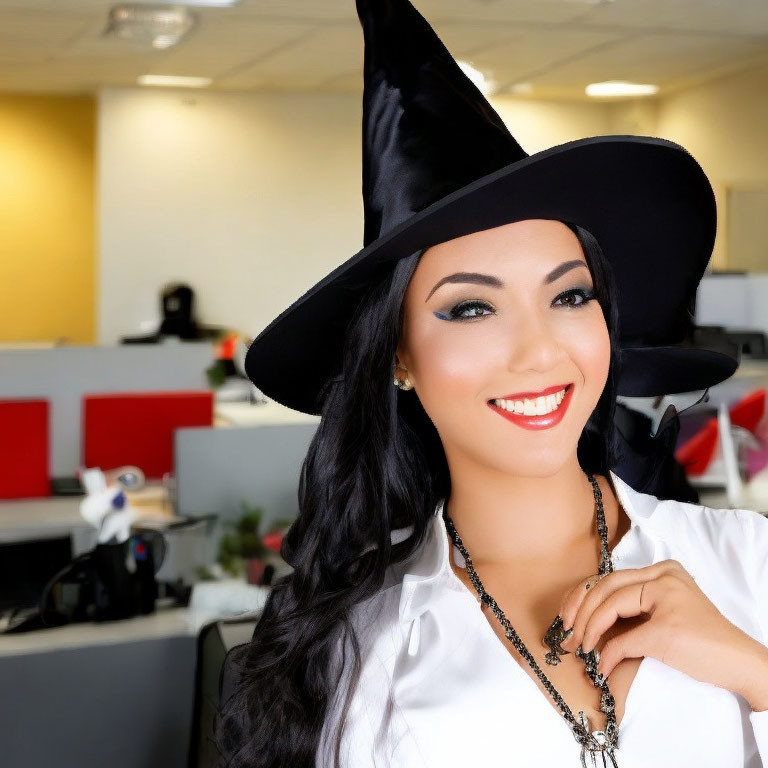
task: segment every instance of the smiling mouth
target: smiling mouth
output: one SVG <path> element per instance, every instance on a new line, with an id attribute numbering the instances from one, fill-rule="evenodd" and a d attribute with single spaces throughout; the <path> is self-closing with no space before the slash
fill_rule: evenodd
<path id="1" fill-rule="evenodd" d="M 543 416 L 558 410 L 564 398 L 574 384 L 570 383 L 565 385 L 561 385 L 544 390 L 542 395 L 529 397 L 521 396 L 510 398 L 499 398 L 488 400 L 489 404 L 493 405 L 511 414 L 527 416 Z"/>

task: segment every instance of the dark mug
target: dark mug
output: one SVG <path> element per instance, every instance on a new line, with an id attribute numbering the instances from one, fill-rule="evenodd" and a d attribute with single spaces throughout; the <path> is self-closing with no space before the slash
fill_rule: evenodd
<path id="1" fill-rule="evenodd" d="M 97 621 L 125 618 L 139 614 L 147 614 L 154 611 L 157 594 L 157 585 L 154 575 L 153 549 L 147 534 L 137 534 L 120 543 L 97 544 L 92 553 L 92 564 L 94 576 L 94 610 L 93 619 Z"/>

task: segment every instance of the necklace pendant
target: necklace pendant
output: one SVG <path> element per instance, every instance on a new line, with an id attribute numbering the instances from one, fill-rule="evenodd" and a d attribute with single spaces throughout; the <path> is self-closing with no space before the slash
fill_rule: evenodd
<path id="1" fill-rule="evenodd" d="M 563 628 L 562 619 L 558 614 L 548 629 L 543 639 L 544 644 L 550 649 L 546 654 L 544 658 L 546 663 L 555 666 L 560 662 L 559 656 L 565 655 L 571 652 L 562 648 L 560 644 L 569 638 L 573 632 L 573 627 L 566 632 Z"/>
<path id="2" fill-rule="evenodd" d="M 609 738 L 605 731 L 599 730 L 592 731 L 589 719 L 583 711 L 579 711 L 579 733 L 574 734 L 581 747 L 580 759 L 583 768 L 618 768 L 614 752 L 616 746 L 615 741 Z M 587 765 L 587 755 L 589 753 L 590 765 Z"/>

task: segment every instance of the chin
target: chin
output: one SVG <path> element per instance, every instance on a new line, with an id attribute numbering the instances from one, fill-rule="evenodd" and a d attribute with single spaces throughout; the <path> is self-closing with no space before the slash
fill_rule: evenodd
<path id="1" fill-rule="evenodd" d="M 498 456 L 491 459 L 487 456 L 480 460 L 499 471 L 509 475 L 544 478 L 557 474 L 572 458 L 576 453 L 575 443 L 571 452 L 565 451 L 561 442 L 557 452 L 550 451 L 535 452 L 527 451 L 524 456 L 516 460 L 514 453 L 508 454 L 503 462 L 500 462 Z"/>

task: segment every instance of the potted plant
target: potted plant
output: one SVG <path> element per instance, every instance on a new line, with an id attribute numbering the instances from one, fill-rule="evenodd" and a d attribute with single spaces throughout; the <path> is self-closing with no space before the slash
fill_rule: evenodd
<path id="1" fill-rule="evenodd" d="M 224 570 L 233 575 L 240 575 L 244 573 L 249 584 L 263 584 L 264 570 L 268 560 L 273 558 L 272 552 L 279 554 L 283 536 L 291 521 L 281 520 L 274 523 L 266 534 L 261 534 L 263 511 L 262 507 L 251 507 L 243 500 L 241 506 L 243 513 L 237 521 L 224 523 L 231 531 L 223 535 L 219 543 L 218 561 Z"/>

